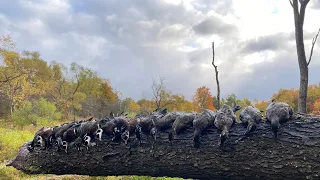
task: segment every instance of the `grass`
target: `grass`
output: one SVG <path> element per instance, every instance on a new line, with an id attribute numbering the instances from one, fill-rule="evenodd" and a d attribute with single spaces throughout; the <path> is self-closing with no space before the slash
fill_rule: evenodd
<path id="1" fill-rule="evenodd" d="M 0 179 L 21 179 L 34 177 L 36 176 L 33 176 L 27 175 L 20 171 L 19 171 L 12 167 L 7 167 L 5 166 L 6 162 L 14 157 L 18 151 L 21 145 L 22 145 L 33 137 L 33 133 L 31 131 L 25 130 L 15 129 L 2 120 L 1 122 L 0 120 L 0 135 L 1 133 L 0 140 Z"/>
<path id="2" fill-rule="evenodd" d="M 27 131 L 20 131 L 14 130 L 12 129 L 0 128 L 0 135 L 1 133 L 0 140 L 0 161 L 3 161 L 12 158 L 18 151 L 20 146 L 22 145 L 27 141 L 31 139 L 32 139 L 33 134 L 31 132 Z"/>
<path id="3" fill-rule="evenodd" d="M 30 180 L 48 180 L 46 179 L 55 180 L 175 180 L 180 178 L 155 177 L 141 176 L 116 176 L 100 177 L 96 177 L 73 175 L 64 175 L 60 176 L 54 175 L 28 175 L 12 167 L 6 167 L 5 164 L 16 155 L 22 145 L 26 142 L 32 139 L 34 134 L 37 130 L 42 127 L 31 126 L 33 125 L 22 127 L 15 127 L 10 121 L 0 120 L 0 180 L 13 180 L 17 179 Z M 54 125 L 61 124 L 61 122 L 51 122 L 50 125 Z"/>

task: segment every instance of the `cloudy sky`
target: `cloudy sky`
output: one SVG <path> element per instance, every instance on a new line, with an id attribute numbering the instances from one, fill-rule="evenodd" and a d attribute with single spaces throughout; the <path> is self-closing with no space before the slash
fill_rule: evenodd
<path id="1" fill-rule="evenodd" d="M 214 70 L 211 64 L 212 58 L 211 41 L 215 42 L 216 61 L 220 75 L 221 91 L 223 98 L 234 92 L 239 98 L 262 99 L 269 99 L 273 93 L 282 88 L 299 88 L 299 72 L 295 48 L 293 11 L 287 0 L 135 0 L 15 0 L 0 0 L 0 35 L 10 35 L 17 44 L 19 50 L 39 51 L 44 59 L 49 62 L 55 60 L 69 66 L 73 61 L 98 71 L 99 75 L 110 80 L 113 87 L 128 97 L 132 97 L 137 100 L 143 96 L 148 98 L 152 96 L 151 90 L 152 78 L 164 77 L 166 87 L 174 93 L 183 94 L 186 98 L 190 99 L 198 87 L 205 85 L 210 87 L 212 94 L 216 95 L 216 90 Z M 319 20 L 320 14 L 320 0 L 311 0 L 308 5 L 304 24 L 306 53 L 309 56 L 312 39 L 320 26 Z M 310 65 L 309 84 L 320 83 L 320 39 L 316 44 L 313 59 Z"/>

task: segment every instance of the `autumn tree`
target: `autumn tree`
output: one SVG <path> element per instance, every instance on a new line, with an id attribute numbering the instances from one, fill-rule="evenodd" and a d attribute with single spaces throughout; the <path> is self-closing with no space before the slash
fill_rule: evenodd
<path id="1" fill-rule="evenodd" d="M 52 65 L 52 70 L 54 71 L 55 87 L 52 93 L 57 104 L 59 106 L 66 116 L 73 115 L 73 119 L 79 116 L 93 116 L 97 117 L 102 118 L 106 117 L 111 111 L 115 113 L 119 111 L 119 106 L 117 94 L 110 84 L 109 80 L 99 77 L 96 72 L 88 68 L 82 66 L 75 63 L 72 63 L 69 69 L 63 65 L 55 62 Z"/>
<path id="2" fill-rule="evenodd" d="M 71 63 L 70 67 L 54 61 L 49 64 L 41 58 L 40 52 L 25 51 L 18 53 L 15 49 L 15 45 L 10 36 L 2 36 L 0 39 L 0 98 L 1 107 L 0 116 L 7 116 L 6 110 L 12 115 L 15 110 L 22 110 L 18 112 L 29 112 L 30 109 L 34 109 L 34 105 L 42 98 L 49 104 L 53 104 L 56 108 L 57 112 L 62 112 L 64 119 L 71 119 L 71 114 L 73 119 L 83 116 L 87 116 L 92 115 L 101 118 L 106 117 L 110 112 L 119 113 L 122 107 L 122 100 L 119 96 L 120 92 L 113 89 L 108 79 L 100 78 L 96 72 L 89 68 L 80 65 L 76 63 Z"/>
<path id="3" fill-rule="evenodd" d="M 153 81 L 152 85 L 153 99 L 154 101 L 157 109 L 160 109 L 165 107 L 175 102 L 172 99 L 171 92 L 165 89 L 164 82 L 164 78 L 160 77 L 158 83 L 154 78 Z"/>
<path id="4" fill-rule="evenodd" d="M 72 63 L 69 69 L 61 63 L 52 62 L 50 66 L 52 73 L 52 81 L 53 81 L 52 85 L 53 87 L 49 93 L 49 98 L 53 100 L 56 104 L 59 110 L 62 111 L 64 115 L 68 118 L 72 114 L 74 119 L 76 115 L 76 110 L 81 109 L 82 105 L 81 103 L 85 100 L 86 94 L 81 92 L 80 89 L 84 83 L 87 78 L 88 73 L 86 69 L 75 63 Z"/>
<path id="5" fill-rule="evenodd" d="M 308 86 L 308 95 L 307 102 L 312 102 L 312 103 L 316 101 L 319 97 L 320 99 L 320 82 L 319 84 L 315 84 L 311 85 Z"/>
<path id="6" fill-rule="evenodd" d="M 129 111 L 132 112 L 136 113 L 139 112 L 141 108 L 139 104 L 137 104 L 134 100 L 130 98 L 129 105 Z"/>
<path id="7" fill-rule="evenodd" d="M 299 92 L 298 107 L 298 111 L 301 113 L 306 113 L 307 111 L 306 107 L 308 90 L 308 67 L 310 63 L 312 57 L 313 49 L 319 33 L 320 29 L 319 30 L 317 34 L 313 39 L 312 42 L 312 46 L 309 58 L 307 61 L 306 57 L 304 44 L 303 29 L 305 15 L 305 11 L 306 7 L 310 0 L 299 0 L 298 4 L 298 0 L 289 0 L 290 3 L 293 9 L 294 18 L 295 30 L 296 47 L 297 51 L 298 61 L 300 73 L 300 85 Z M 299 8 L 299 4 L 300 2 L 300 11 Z"/>
<path id="8" fill-rule="evenodd" d="M 298 109 L 298 103 L 299 91 L 295 89 L 280 89 L 277 93 L 273 94 L 272 99 L 274 99 L 279 102 L 284 102 L 288 103 L 296 112 Z"/>
<path id="9" fill-rule="evenodd" d="M 116 103 L 118 97 L 117 97 L 118 95 L 117 94 L 112 87 L 109 80 L 105 79 L 104 81 L 103 79 L 102 87 L 101 89 L 103 97 L 105 97 L 109 103 Z"/>
<path id="10" fill-rule="evenodd" d="M 111 111 L 117 114 L 119 105 L 118 106 L 117 100 L 118 100 L 116 92 L 112 88 L 108 79 L 103 79 L 99 77 L 98 76 L 96 72 L 91 71 L 88 77 L 85 81 L 81 89 L 80 87 L 80 92 L 86 94 L 86 98 L 84 102 L 82 104 L 82 109 L 79 114 L 82 116 L 92 116 L 102 118 L 107 117 L 110 113 Z"/>
<path id="11" fill-rule="evenodd" d="M 243 100 L 237 100 L 237 104 L 243 107 L 249 106 L 253 104 L 252 103 L 248 98 L 244 98 Z"/>
<path id="12" fill-rule="evenodd" d="M 315 114 L 320 115 L 320 98 L 318 98 L 313 105 L 313 109 L 312 113 Z"/>
<path id="13" fill-rule="evenodd" d="M 0 88 L 3 93 L 8 97 L 11 115 L 15 109 L 21 107 L 23 103 L 23 101 L 31 99 L 35 96 L 39 98 L 47 93 L 51 86 L 49 86 L 52 75 L 51 71 L 46 62 L 40 58 L 40 54 L 37 52 L 31 52 L 25 51 L 21 54 L 17 53 L 13 47 L 8 49 L 8 45 L 1 45 L 0 51 L 0 55 L 4 65 L 0 67 Z M 1 42 L 5 42 L 5 44 L 13 44 L 9 36 L 0 40 Z"/>
<path id="14" fill-rule="evenodd" d="M 215 107 L 213 105 L 213 98 L 209 88 L 205 86 L 201 86 L 203 87 L 198 88 L 194 96 L 193 97 L 192 101 L 195 106 L 197 110 L 197 111 L 201 111 L 201 108 L 212 109 L 210 110 L 215 110 Z"/>
<path id="15" fill-rule="evenodd" d="M 61 64 L 54 61 L 50 64 L 50 65 L 53 75 L 53 82 L 51 91 L 49 91 L 48 96 L 50 100 L 55 102 L 57 107 L 59 111 L 63 112 L 64 115 L 68 114 L 69 108 L 72 104 L 67 100 L 71 99 L 69 97 L 69 92 L 71 88 L 71 85 L 67 78 L 68 71 L 67 67 Z"/>
<path id="16" fill-rule="evenodd" d="M 123 101 L 124 107 L 125 105 L 124 110 L 124 112 L 126 112 L 130 114 L 130 115 L 139 113 L 141 109 L 140 105 L 131 98 L 125 98 Z"/>
<path id="17" fill-rule="evenodd" d="M 285 102 L 292 106 L 295 111 L 299 110 L 298 109 L 299 90 L 291 88 L 292 89 L 281 89 L 277 92 L 272 95 L 272 99 L 274 99 L 277 101 L 281 102 Z M 308 86 L 308 90 L 307 107 L 307 113 L 316 113 L 317 111 L 315 108 L 316 101 L 319 99 L 320 95 L 320 84 L 314 84 Z"/>
<path id="18" fill-rule="evenodd" d="M 137 101 L 137 105 L 138 103 L 141 109 L 140 110 L 140 114 L 145 115 L 151 112 L 156 109 L 155 103 L 156 104 L 153 100 L 150 100 L 143 98 Z"/>
<path id="19" fill-rule="evenodd" d="M 26 76 L 26 72 L 22 65 L 20 55 L 16 52 L 14 51 L 15 45 L 15 43 L 11 40 L 10 36 L 6 36 L 8 37 L 4 37 L 0 38 L 0 54 L 1 58 L 3 61 L 3 66 L 0 67 L 0 84 L 1 92 L 3 92 L 3 96 L 7 96 L 8 98 L 9 105 L 11 114 L 13 113 L 15 105 L 18 103 L 19 99 L 21 99 L 18 94 L 20 90 L 21 84 L 23 80 Z"/>
<path id="20" fill-rule="evenodd" d="M 185 99 L 186 98 L 182 95 L 176 94 L 174 94 L 171 96 L 173 103 L 167 106 L 170 112 L 171 111 L 177 111 L 188 112 L 192 112 L 196 110 L 195 105 L 191 102 Z"/>
<path id="21" fill-rule="evenodd" d="M 269 103 L 269 102 L 262 100 L 261 101 L 257 99 L 254 99 L 253 104 L 253 105 L 261 111 L 264 111 L 262 114 L 265 116 L 266 109 Z"/>
<path id="22" fill-rule="evenodd" d="M 24 75 L 25 73 L 22 68 L 20 69 L 19 62 L 20 58 L 19 54 L 15 51 L 15 43 L 12 41 L 10 36 L 3 36 L 1 37 L 0 38 L 0 54 L 2 62 L 2 66 L 0 68 L 0 87 L 9 82 Z"/>

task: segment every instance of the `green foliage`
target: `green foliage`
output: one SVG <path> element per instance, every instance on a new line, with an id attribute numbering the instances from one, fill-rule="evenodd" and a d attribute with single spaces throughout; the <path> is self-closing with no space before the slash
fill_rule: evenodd
<path id="1" fill-rule="evenodd" d="M 32 124 L 30 123 L 35 123 L 35 118 L 37 117 L 33 114 L 32 109 L 32 103 L 27 101 L 23 103 L 23 108 L 19 109 L 21 110 L 16 110 L 12 115 L 11 117 L 15 124 L 21 127 L 27 125 Z"/>
<path id="2" fill-rule="evenodd" d="M 167 106 L 168 110 L 171 111 L 177 111 L 190 112 L 194 112 L 196 108 L 194 104 L 191 102 L 185 99 L 186 98 L 182 95 L 174 94 L 172 95 L 172 99 L 174 103 L 171 104 Z"/>
<path id="3" fill-rule="evenodd" d="M 56 106 L 54 104 L 47 101 L 43 98 L 41 98 L 36 102 L 34 104 L 34 113 L 41 117 L 42 117 L 55 120 L 61 118 L 61 114 L 56 112 Z"/>
<path id="4" fill-rule="evenodd" d="M 233 101 L 234 102 L 237 102 L 237 98 L 235 94 L 230 94 L 226 99 L 225 105 L 226 104 L 230 106 L 232 106 Z"/>
<path id="5" fill-rule="evenodd" d="M 57 120 L 61 119 L 61 113 L 57 112 L 54 104 L 47 101 L 43 98 L 40 98 L 40 99 L 32 104 L 31 102 L 27 101 L 23 102 L 23 106 L 21 109 L 14 111 L 14 112 L 11 117 L 12 117 L 13 122 L 17 125 L 21 127 L 26 125 L 35 124 L 39 125 L 46 126 L 53 120 Z"/>

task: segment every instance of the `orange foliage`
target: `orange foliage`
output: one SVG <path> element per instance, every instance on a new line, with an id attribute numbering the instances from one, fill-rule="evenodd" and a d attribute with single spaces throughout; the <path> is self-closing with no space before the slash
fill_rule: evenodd
<path id="1" fill-rule="evenodd" d="M 265 111 L 262 113 L 265 117 L 265 112 L 267 107 L 269 103 L 263 100 L 261 101 L 255 100 L 254 105 L 255 107 L 262 111 Z"/>
<path id="2" fill-rule="evenodd" d="M 115 93 L 114 92 L 108 80 L 104 80 L 106 81 L 102 84 L 102 95 L 106 97 L 107 97 L 107 98 L 110 102 L 115 103 L 117 99 L 117 94 Z"/>
<path id="3" fill-rule="evenodd" d="M 316 84 L 312 85 L 309 85 L 308 88 L 307 107 L 307 113 L 318 114 L 320 114 L 320 84 Z M 279 102 L 285 102 L 292 106 L 295 111 L 297 111 L 298 107 L 298 103 L 299 91 L 298 89 L 280 89 L 277 93 L 273 94 L 272 98 Z"/>
<path id="4" fill-rule="evenodd" d="M 216 110 L 216 109 L 213 105 L 213 97 L 211 93 L 209 88 L 205 86 L 201 86 L 203 87 L 198 88 L 194 96 L 193 97 L 192 101 L 195 106 L 197 111 L 200 112 L 201 110 L 201 108 L 211 109 L 212 110 Z"/>
<path id="5" fill-rule="evenodd" d="M 307 102 L 307 111 L 309 112 L 313 112 L 315 108 L 314 103 L 310 102 Z"/>
<path id="6" fill-rule="evenodd" d="M 292 106 L 294 110 L 297 110 L 298 106 L 297 107 L 298 103 L 299 91 L 296 89 L 280 89 L 279 91 L 272 96 L 272 98 L 279 102 L 285 102 Z"/>
<path id="7" fill-rule="evenodd" d="M 141 110 L 142 111 L 147 112 L 151 112 L 156 109 L 154 101 L 145 99 L 140 99 L 142 100 L 137 101 L 137 104 L 140 106 Z"/>
<path id="8" fill-rule="evenodd" d="M 320 115 L 320 98 L 318 98 L 315 102 L 314 104 L 314 108 L 312 112 L 314 114 Z"/>

